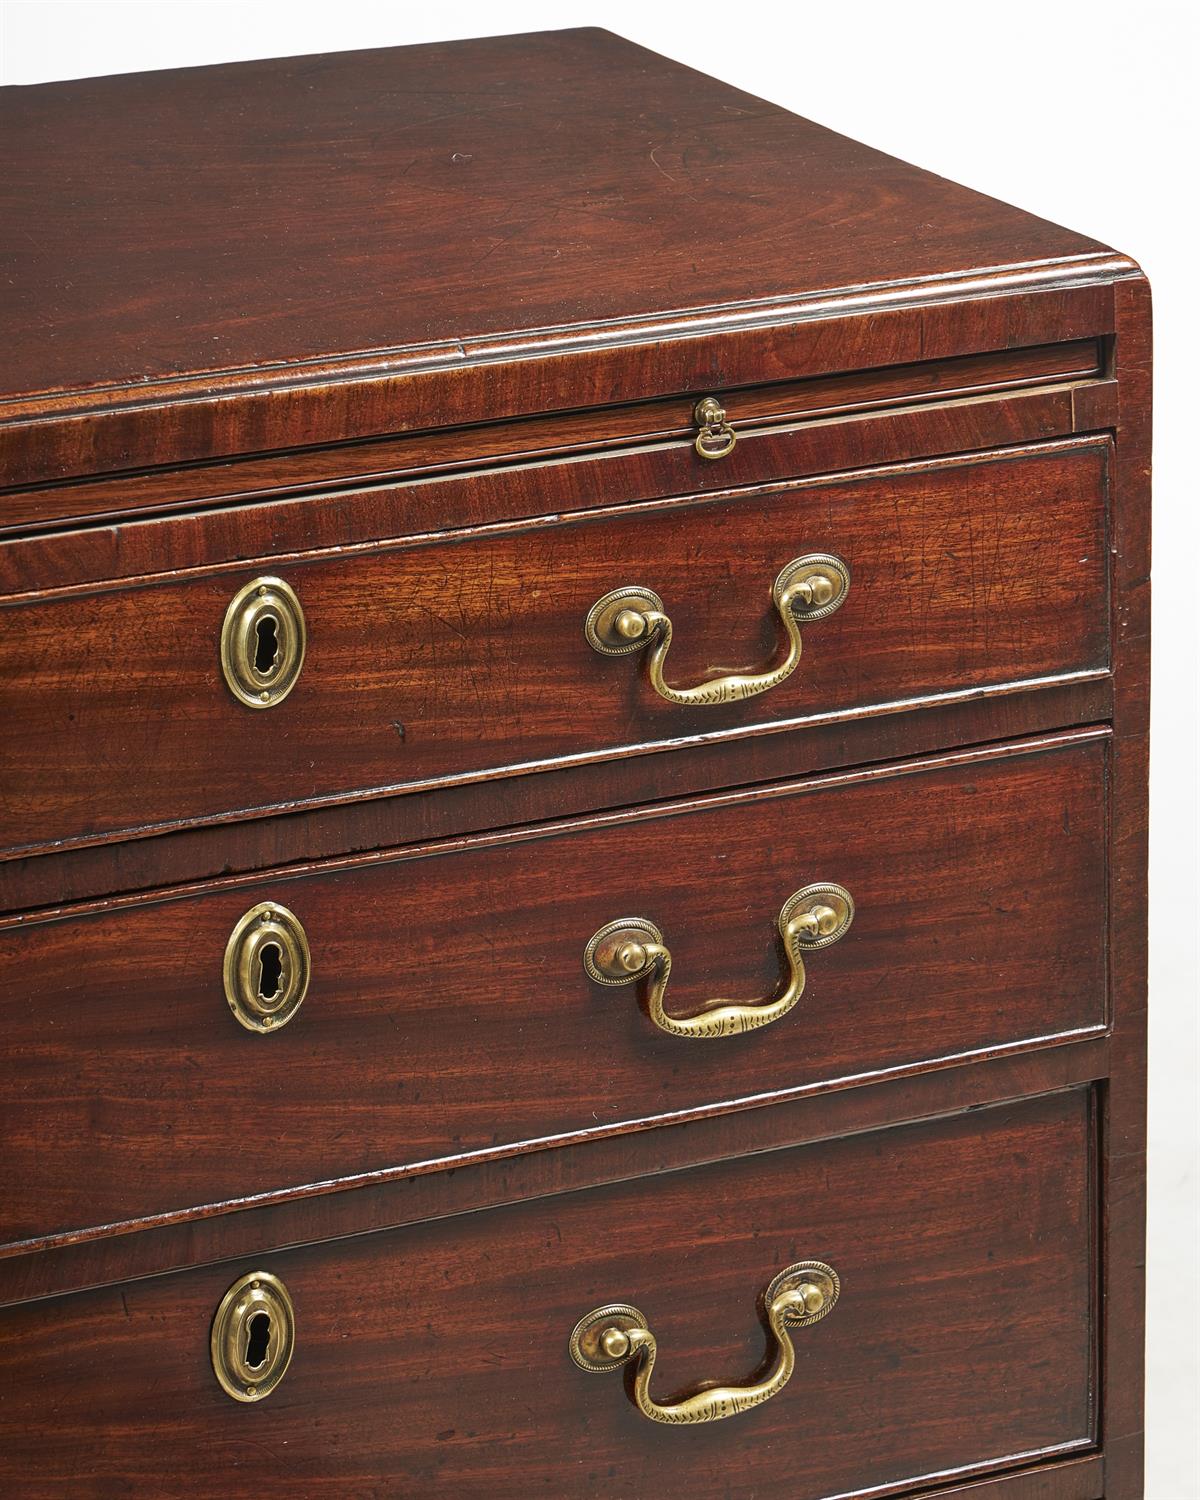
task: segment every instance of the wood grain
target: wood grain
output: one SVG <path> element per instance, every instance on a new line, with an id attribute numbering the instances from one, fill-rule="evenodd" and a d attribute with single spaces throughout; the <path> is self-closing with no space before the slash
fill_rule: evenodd
<path id="1" fill-rule="evenodd" d="M 152 518 L 134 518 L 113 526 L 87 525 L 0 540 L 0 597 L 14 600 L 110 589 L 115 581 L 174 575 L 221 563 L 239 563 L 260 552 L 290 559 L 318 550 L 474 531 L 503 522 L 545 520 L 634 502 L 763 494 L 788 478 L 820 485 L 834 477 L 869 478 L 880 468 L 941 460 L 943 465 L 1036 455 L 1054 438 L 1104 434 L 1117 417 L 1115 382 L 1107 377 L 1090 382 L 1037 386 L 1000 396 L 979 396 L 881 410 L 861 415 L 743 429 L 735 449 L 718 464 L 698 459 L 691 439 L 573 455 L 564 460 L 475 468 L 467 475 L 428 476 L 405 481 L 274 499 L 252 510 L 240 505 Z"/>
<path id="2" fill-rule="evenodd" d="M 769 781 L 825 770 L 1022 737 L 1041 737 L 1069 725 L 1102 725 L 1111 717 L 1112 680 L 1102 671 L 1039 685 L 936 696 L 857 715 L 818 719 L 737 738 L 674 743 L 655 754 L 638 755 L 258 818 L 238 823 L 200 826 L 157 838 L 136 839 L 0 861 L 0 911 L 19 913 L 216 877 L 308 863 L 330 857 L 699 794 L 727 786 Z"/>
<path id="3" fill-rule="evenodd" d="M 1100 669 L 1107 665 L 1106 443 L 1099 439 L 1029 453 L 696 503 L 667 502 L 417 543 L 346 548 L 87 595 L 10 606 L 0 647 L 7 804 L 0 822 L 0 844 L 16 853 L 174 827 L 624 753 L 935 693 Z M 620 584 L 644 583 L 661 594 L 676 626 L 668 680 L 689 684 L 722 669 L 768 666 L 781 650 L 769 589 L 785 562 L 808 551 L 837 553 L 851 568 L 851 594 L 836 615 L 808 627 L 801 668 L 779 689 L 739 704 L 682 709 L 655 696 L 636 657 L 603 658 L 586 643 L 581 626 L 593 601 Z M 307 617 L 310 646 L 299 685 L 285 702 L 260 714 L 237 704 L 220 678 L 217 644 L 227 603 L 256 572 L 279 573 L 297 590 Z"/>
<path id="4" fill-rule="evenodd" d="M 251 1264 L 238 1263 L 64 1299 L 52 1305 L 55 1338 L 44 1337 L 50 1303 L 7 1310 L 0 1323 L 0 1471 L 11 1489 L 37 1500 L 63 1491 L 105 1496 L 151 1485 L 158 1496 L 293 1493 L 371 1495 L 400 1485 L 406 1495 L 582 1496 L 634 1482 L 665 1497 L 748 1497 L 784 1487 L 799 1499 L 957 1478 L 1090 1447 L 1094 1437 L 1091 1225 L 1096 1192 L 1088 1154 L 1089 1094 L 1080 1090 L 970 1116 L 699 1169 L 422 1228 L 263 1258 L 261 1267 L 283 1277 L 297 1306 L 297 1355 L 282 1385 L 260 1406 L 239 1407 L 219 1391 L 208 1363 L 209 1320 L 225 1287 Z M 647 1424 L 630 1405 L 619 1378 L 582 1375 L 567 1358 L 567 1335 L 578 1316 L 604 1300 L 633 1300 L 661 1339 L 656 1389 L 664 1396 L 705 1379 L 746 1380 L 763 1356 L 755 1299 L 777 1269 L 803 1256 L 829 1260 L 843 1276 L 843 1298 L 827 1320 L 797 1334 L 798 1372 L 777 1399 L 739 1418 L 682 1433 Z M 41 1391 L 54 1389 L 54 1426 L 43 1428 Z"/>
<path id="5" fill-rule="evenodd" d="M 11 491 L 0 497 L 0 532 L 20 532 L 74 520 L 109 519 L 230 503 L 383 480 L 390 477 L 477 467 L 485 463 L 515 462 L 695 436 L 694 399 L 677 397 L 526 419 L 283 454 L 248 458 Z M 1060 384 L 1102 384 L 1105 362 L 1102 340 L 1087 339 L 792 381 L 724 393 L 731 420 L 742 433 L 767 423 L 849 416 L 867 411 Z M 702 482 L 706 465 L 697 465 L 696 475 Z M 962 447 L 982 446 L 969 440 Z"/>
<path id="6" fill-rule="evenodd" d="M 1140 1500 L 1142 1476 L 1150 406 L 1150 292 L 1132 259 L 853 142 L 597 30 L 100 79 L 0 92 L 0 333 L 0 1039 L 6 1047 L 0 1311 L 0 1492 L 25 1497 L 474 1495 L 742 1500 L 927 1492 L 953 1500 Z M 659 1393 L 749 1376 L 764 1349 L 753 1300 L 774 1270 L 798 1255 L 831 1258 L 846 1277 L 843 1305 L 799 1340 L 801 1370 L 778 1402 L 687 1435 L 650 1427 L 615 1380 L 577 1374 L 565 1338 L 581 1311 L 611 1296 L 637 1301 L 662 1337 Z M 635 907 L 662 924 L 675 957 L 672 1006 L 765 995 L 780 981 L 774 914 L 791 889 L 822 878 L 847 883 L 860 905 L 848 937 L 811 957 L 801 1007 L 769 1030 L 706 1046 L 654 1032 L 633 992 L 588 987 L 579 956 L 594 927 Z M 847 606 L 808 631 L 798 673 L 768 697 L 706 714 L 662 705 L 638 668 L 588 651 L 581 620 L 596 595 L 633 580 L 660 591 L 677 626 L 669 681 L 766 663 L 778 648 L 766 592 L 783 562 L 807 549 L 838 552 L 854 572 Z M 267 715 L 238 708 L 219 679 L 215 633 L 232 592 L 259 571 L 285 574 L 307 609 L 311 652 L 297 692 Z M 238 1408 L 217 1390 L 206 1350 L 213 1307 L 236 1274 L 261 1264 L 286 1276 L 301 1316 L 296 1366 L 264 1407 Z M 249 1036 L 226 1013 L 219 962 L 232 921 L 266 894 L 303 915 L 317 967 L 305 1008 L 279 1035 Z M 692 403 L 722 395 L 740 440 L 722 464 L 701 463 L 689 441 Z"/>
<path id="7" fill-rule="evenodd" d="M 817 1088 L 1101 1030 L 1105 1023 L 1104 927 L 1105 740 L 1075 737 L 1039 751 L 840 776 L 550 829 L 529 840 L 519 834 L 218 889 L 43 924 L 34 920 L 0 936 L 0 1041 L 10 1059 L 3 1085 L 7 1184 L 0 1234 L 6 1243 L 372 1173 L 381 1169 L 693 1112 L 705 1106 Z M 637 988 L 605 989 L 586 980 L 580 956 L 591 933 L 622 915 L 644 915 L 662 928 L 675 962 L 668 998 L 675 1013 L 694 1013 L 716 997 L 763 1001 L 780 990 L 785 967 L 775 919 L 791 892 L 819 880 L 846 885 L 859 907 L 852 928 L 836 947 L 811 953 L 800 1007 L 770 1027 L 742 1037 L 690 1041 L 659 1032 L 640 1009 Z M 300 1013 L 276 1035 L 251 1035 L 229 1015 L 220 981 L 223 949 L 241 913 L 262 902 L 280 903 L 302 920 L 313 955 L 313 982 Z M 271 1143 L 268 1151 L 232 1149 L 232 1140 Z"/>
<path id="8" fill-rule="evenodd" d="M 712 1108 L 633 1131 L 613 1131 L 597 1125 L 578 1137 L 536 1142 L 519 1151 L 491 1150 L 455 1157 L 450 1164 L 419 1164 L 380 1171 L 355 1186 L 328 1184 L 295 1195 L 282 1193 L 223 1211 L 203 1206 L 0 1248 L 0 1307 L 247 1256 L 435 1220 L 661 1173 L 968 1111 L 1105 1080 L 1108 1074 L 1109 1037 L 1094 1036 L 1039 1049 L 972 1057 L 946 1066 L 829 1090 L 755 1099 L 745 1109 Z"/>
<path id="9" fill-rule="evenodd" d="M 1120 328 L 1117 357 L 1121 383 L 1119 487 L 1113 541 L 1116 556 L 1113 625 L 1118 680 L 1114 716 L 1115 749 L 1111 836 L 1110 888 L 1114 919 L 1111 936 L 1114 1055 L 1110 1082 L 1103 1095 L 1103 1250 L 1110 1272 L 1101 1296 L 1104 1324 L 1104 1398 L 1108 1496 L 1137 1499 L 1143 1487 L 1146 1136 L 1147 902 L 1150 652 L 1151 304 L 1149 284 L 1139 278 L 1120 287 Z"/>
<path id="10" fill-rule="evenodd" d="M 1125 265 L 1101 245 L 886 156 L 598 30 L 583 30 L 12 88 L 0 95 L 9 232 L 0 243 L 7 295 L 4 457 L 12 483 L 137 464 L 149 433 L 158 462 L 278 448 L 280 436 L 309 443 L 547 410 L 691 390 L 685 364 L 719 386 L 739 383 L 735 364 L 713 366 L 711 332 L 748 326 L 761 368 L 769 362 L 757 330 L 827 311 L 832 289 L 847 289 L 867 309 L 880 300 L 921 305 L 975 293 L 1088 283 Z M 680 349 L 666 386 L 645 380 L 664 339 L 689 334 L 709 349 Z M 813 373 L 784 339 L 778 379 Z"/>

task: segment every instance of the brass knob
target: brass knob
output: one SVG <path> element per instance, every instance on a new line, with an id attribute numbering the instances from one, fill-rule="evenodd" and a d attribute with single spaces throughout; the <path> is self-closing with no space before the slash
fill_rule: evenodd
<path id="1" fill-rule="evenodd" d="M 822 607 L 831 601 L 837 589 L 834 580 L 824 573 L 818 572 L 796 583 L 793 597 L 807 605 Z"/>
<path id="2" fill-rule="evenodd" d="M 805 1311 L 810 1314 L 820 1312 L 826 1302 L 826 1293 L 821 1287 L 811 1282 L 803 1282 L 798 1289 L 798 1294 Z"/>
<path id="3" fill-rule="evenodd" d="M 808 942 L 818 938 L 830 936 L 837 928 L 841 920 L 841 914 L 834 908 L 821 902 L 793 917 L 791 926 L 802 939 Z"/>
<path id="4" fill-rule="evenodd" d="M 600 1339 L 600 1344 L 603 1351 L 611 1360 L 623 1360 L 630 1351 L 631 1343 L 628 1333 L 622 1328 L 612 1324 L 604 1329 Z"/>
<path id="5" fill-rule="evenodd" d="M 646 632 L 646 620 L 644 615 L 633 609 L 622 609 L 614 621 L 614 628 L 617 635 L 626 640 L 632 641 L 637 640 Z"/>

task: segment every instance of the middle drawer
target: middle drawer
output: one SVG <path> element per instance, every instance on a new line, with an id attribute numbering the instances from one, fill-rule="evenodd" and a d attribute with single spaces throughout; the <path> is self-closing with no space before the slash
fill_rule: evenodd
<path id="1" fill-rule="evenodd" d="M 363 858 L 26 921 L 0 932 L 0 1041 L 9 1059 L 2 1084 L 6 1189 L 0 1237 L 6 1243 L 563 1135 L 584 1134 L 1098 1032 L 1105 1024 L 1106 733 L 1081 732 Z"/>

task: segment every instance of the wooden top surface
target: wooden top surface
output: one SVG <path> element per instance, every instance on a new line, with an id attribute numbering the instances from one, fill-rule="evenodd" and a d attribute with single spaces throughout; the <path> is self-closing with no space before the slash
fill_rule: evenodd
<path id="1" fill-rule="evenodd" d="M 352 374 L 358 358 L 407 351 L 449 360 L 510 335 L 576 329 L 586 341 L 597 322 L 671 325 L 674 313 L 799 299 L 837 289 L 951 278 L 972 270 L 1090 259 L 1103 246 L 879 153 L 600 30 L 569 31 L 132 75 L 0 90 L 0 248 L 4 349 L 0 417 L 45 411 L 45 397 L 90 392 L 89 406 L 179 378 L 333 363 Z"/>

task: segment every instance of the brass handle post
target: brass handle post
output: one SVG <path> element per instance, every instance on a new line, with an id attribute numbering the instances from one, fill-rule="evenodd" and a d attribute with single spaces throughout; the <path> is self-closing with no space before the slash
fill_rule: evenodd
<path id="1" fill-rule="evenodd" d="M 770 1342 L 770 1364 L 763 1378 L 743 1386 L 711 1385 L 677 1401 L 660 1404 L 649 1391 L 657 1353 L 657 1341 L 644 1316 L 634 1307 L 623 1302 L 604 1305 L 583 1316 L 572 1332 L 569 1345 L 572 1360 L 588 1373 L 603 1373 L 633 1362 L 632 1398 L 642 1415 L 653 1422 L 674 1425 L 691 1425 L 729 1418 L 761 1404 L 779 1394 L 792 1376 L 796 1359 L 790 1330 L 819 1321 L 831 1312 L 841 1293 L 840 1279 L 831 1266 L 819 1261 L 803 1261 L 787 1267 L 772 1280 L 762 1298 Z"/>
<path id="2" fill-rule="evenodd" d="M 672 957 L 659 928 L 645 917 L 620 918 L 597 930 L 584 949 L 584 968 L 592 981 L 613 987 L 647 980 L 646 1004 L 651 1021 L 661 1030 L 677 1037 L 708 1039 L 750 1032 L 777 1021 L 794 1008 L 802 995 L 806 980 L 803 951 L 826 947 L 839 940 L 852 923 L 855 907 L 849 892 L 836 884 L 819 884 L 802 888 L 786 900 L 776 922 L 784 947 L 789 971 L 782 991 L 774 998 L 752 1003 L 713 1000 L 693 1014 L 681 1017 L 669 1015 L 664 1007 L 672 969 Z"/>
<path id="3" fill-rule="evenodd" d="M 585 621 L 585 635 L 592 648 L 603 655 L 620 656 L 647 649 L 647 672 L 655 692 L 666 701 L 680 706 L 713 705 L 743 700 L 771 690 L 792 676 L 802 652 L 801 625 L 825 618 L 841 606 L 850 587 L 849 569 L 842 560 L 830 554 L 808 554 L 790 561 L 774 581 L 771 598 L 788 642 L 785 659 L 778 665 L 756 673 L 728 673 L 689 687 L 672 687 L 665 681 L 664 668 L 673 638 L 673 625 L 657 592 L 633 584 L 610 591 L 594 603 Z"/>

